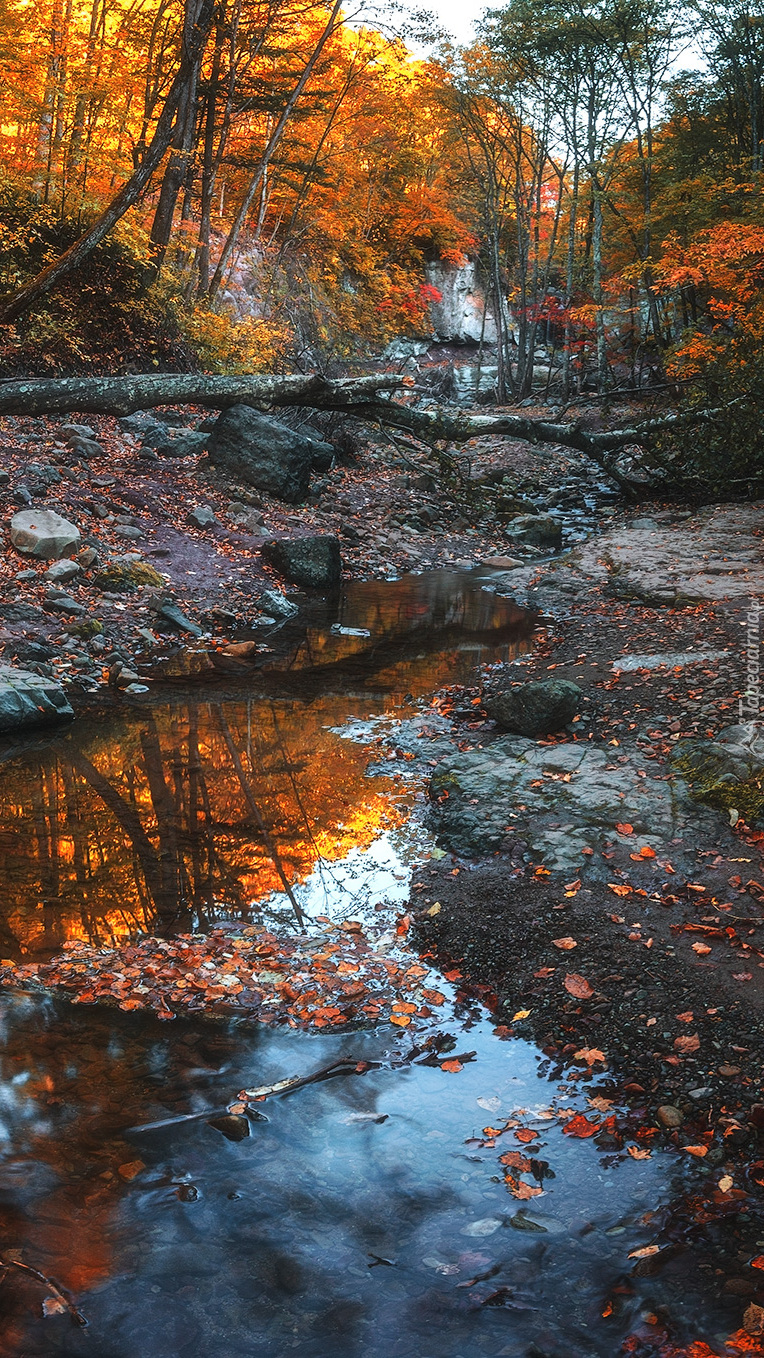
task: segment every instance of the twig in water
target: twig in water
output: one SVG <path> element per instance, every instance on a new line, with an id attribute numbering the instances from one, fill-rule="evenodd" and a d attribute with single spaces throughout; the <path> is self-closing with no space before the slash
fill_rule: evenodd
<path id="1" fill-rule="evenodd" d="M 14 1269 L 28 1274 L 47 1287 L 55 1298 L 65 1307 L 74 1323 L 82 1327 L 87 1326 L 88 1321 L 51 1279 L 33 1267 L 14 1260 L 6 1260 L 0 1256 L 0 1269 L 3 1273 L 0 1277 L 0 1282 L 3 1281 L 8 1271 Z"/>

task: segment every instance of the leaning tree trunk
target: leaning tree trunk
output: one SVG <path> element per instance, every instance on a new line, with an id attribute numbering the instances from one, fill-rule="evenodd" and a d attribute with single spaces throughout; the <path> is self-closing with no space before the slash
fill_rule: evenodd
<path id="1" fill-rule="evenodd" d="M 0 305 L 0 324 L 9 324 L 27 311 L 33 304 L 52 291 L 64 277 L 80 266 L 93 250 L 137 200 L 161 162 L 173 138 L 176 114 L 184 92 L 193 74 L 210 32 L 213 14 L 213 0 L 202 0 L 196 24 L 191 27 L 187 41 L 183 41 L 180 64 L 158 119 L 152 139 L 138 168 L 89 230 L 57 260 Z"/>

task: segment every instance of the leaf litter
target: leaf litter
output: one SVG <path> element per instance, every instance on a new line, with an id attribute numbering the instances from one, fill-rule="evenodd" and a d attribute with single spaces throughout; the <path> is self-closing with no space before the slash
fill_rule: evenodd
<path id="1" fill-rule="evenodd" d="M 75 1004 L 106 1004 L 128 1011 L 149 1011 L 168 1021 L 180 1014 L 223 1016 L 238 1014 L 263 1022 L 318 1029 L 387 1020 L 404 1029 L 416 1018 L 429 1020 L 445 998 L 430 985 L 425 992 L 421 985 L 432 973 L 409 954 L 396 954 L 365 934 L 357 920 L 334 925 L 324 920 L 324 934 L 283 938 L 251 925 L 234 932 L 218 928 L 205 935 L 182 934 L 169 940 L 153 937 L 113 948 L 98 948 L 78 941 L 65 944 L 62 952 L 46 962 L 16 963 L 5 959 L 0 965 L 0 985 L 61 992 Z"/>

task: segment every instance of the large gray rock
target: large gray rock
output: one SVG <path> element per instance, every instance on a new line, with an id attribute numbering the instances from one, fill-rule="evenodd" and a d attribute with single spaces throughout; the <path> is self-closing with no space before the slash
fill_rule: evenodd
<path id="1" fill-rule="evenodd" d="M 333 452 L 331 446 L 314 439 L 246 406 L 233 406 L 220 416 L 208 438 L 207 445 L 210 460 L 244 482 L 287 502 L 298 503 L 307 493 L 312 468 L 316 459 Z"/>
<path id="2" fill-rule="evenodd" d="M 486 699 L 486 710 L 502 730 L 509 731 L 531 738 L 551 734 L 568 724 L 577 713 L 582 695 L 581 690 L 576 684 L 566 680 L 546 680 L 537 682 L 529 682 L 493 695 Z"/>
<path id="3" fill-rule="evenodd" d="M 197 505 L 190 510 L 187 517 L 190 523 L 194 526 L 202 529 L 214 526 L 217 522 L 216 516 L 214 511 L 209 505 Z"/>
<path id="4" fill-rule="evenodd" d="M 602 860 L 601 851 L 615 840 L 631 877 L 633 866 L 627 855 L 636 843 L 651 846 L 660 858 L 664 852 L 677 866 L 681 861 L 677 840 L 683 833 L 692 847 L 707 834 L 711 843 L 720 841 L 719 813 L 698 805 L 683 778 L 643 777 L 644 756 L 636 749 L 623 763 L 613 760 L 613 751 L 575 742 L 543 747 L 518 737 L 505 737 L 488 746 L 445 759 L 432 776 L 430 787 L 435 825 L 447 847 L 470 857 L 495 851 L 507 840 L 519 840 L 534 860 L 554 872 L 605 876 L 611 882 L 617 861 Z M 635 834 L 622 836 L 617 827 L 627 821 Z"/>
<path id="5" fill-rule="evenodd" d="M 314 588 L 330 588 L 338 584 L 341 577 L 342 563 L 338 538 L 331 535 L 318 535 L 291 540 L 273 540 L 263 543 L 261 550 L 263 558 L 285 578 L 294 584 Z"/>
<path id="6" fill-rule="evenodd" d="M 259 607 L 274 619 L 285 619 L 293 617 L 298 613 L 298 606 L 280 591 L 276 590 L 265 590 L 257 601 Z"/>
<path id="7" fill-rule="evenodd" d="M 72 720 L 74 713 L 62 689 L 54 680 L 44 678 L 34 673 L 0 664 L 0 733 L 4 734 L 48 725 L 63 720 Z"/>
<path id="8" fill-rule="evenodd" d="M 80 545 L 80 533 L 77 527 L 54 511 L 39 509 L 26 509 L 15 514 L 10 523 L 10 535 L 13 546 L 21 553 L 43 559 L 56 560 L 73 554 Z"/>
<path id="9" fill-rule="evenodd" d="M 65 583 L 71 580 L 80 573 L 80 565 L 75 561 L 68 559 L 63 559 L 53 563 L 45 573 L 45 579 L 56 584 L 60 584 Z"/>
<path id="10" fill-rule="evenodd" d="M 518 543 L 544 548 L 557 549 L 562 545 L 562 530 L 560 521 L 552 515 L 544 514 L 522 514 L 511 520 L 505 531 L 508 538 Z"/>

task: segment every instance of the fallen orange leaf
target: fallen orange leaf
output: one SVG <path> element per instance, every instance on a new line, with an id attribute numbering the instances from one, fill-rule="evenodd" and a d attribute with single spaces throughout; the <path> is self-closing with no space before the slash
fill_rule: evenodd
<path id="1" fill-rule="evenodd" d="M 592 1122 L 586 1118 L 583 1114 L 578 1114 L 565 1123 L 563 1129 L 563 1133 L 577 1138 L 587 1138 L 592 1136 L 602 1128 L 600 1122 Z"/>
<path id="2" fill-rule="evenodd" d="M 586 999 L 591 997 L 594 993 L 593 988 L 587 980 L 579 974 L 572 973 L 566 975 L 563 983 L 566 990 L 575 997 L 581 999 Z"/>

